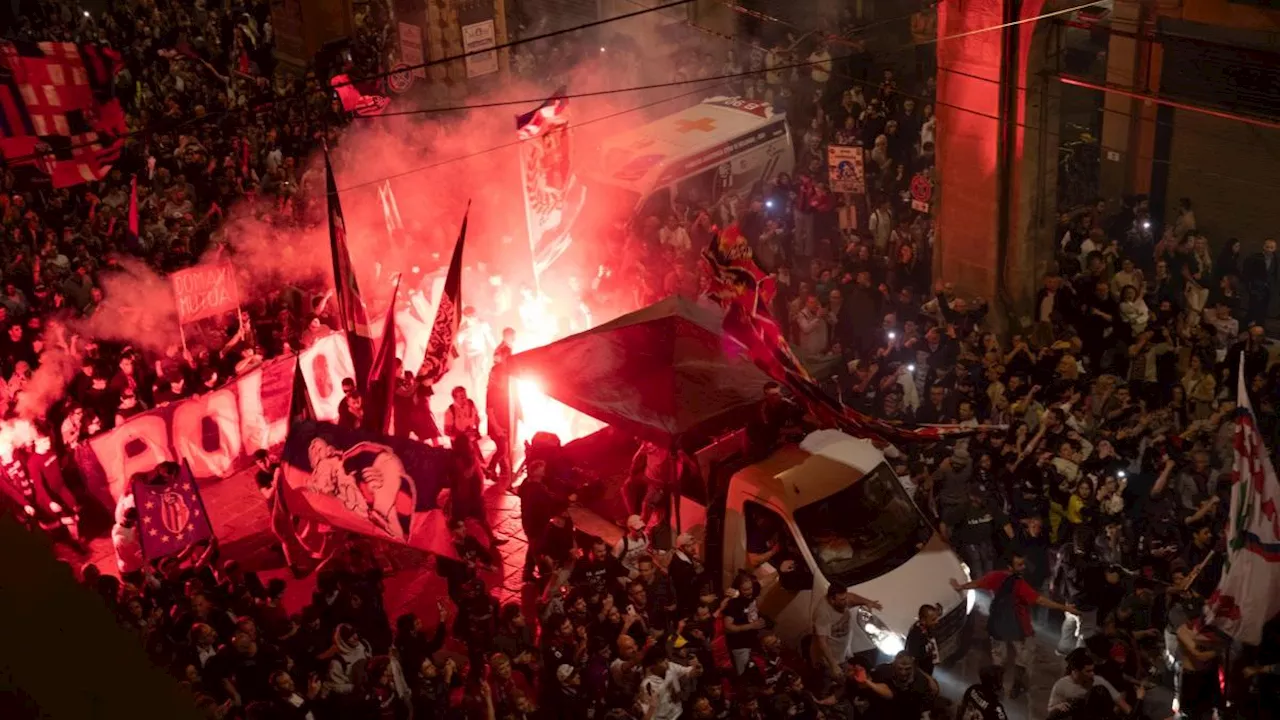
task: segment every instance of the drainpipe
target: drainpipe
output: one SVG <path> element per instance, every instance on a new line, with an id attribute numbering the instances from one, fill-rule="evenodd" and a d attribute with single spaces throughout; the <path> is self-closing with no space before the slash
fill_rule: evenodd
<path id="1" fill-rule="evenodd" d="M 1000 125 L 997 137 L 997 207 L 998 211 L 995 268 L 995 292 L 1007 315 L 1012 316 L 1013 309 L 1006 285 L 1006 266 L 1011 237 L 1015 229 L 1012 225 L 1013 210 L 1016 205 L 1014 194 L 1015 169 L 1017 160 L 1017 127 L 1020 78 L 1021 70 L 1019 60 L 1022 0 L 1007 0 L 1003 4 L 1001 39 L 1001 53 L 999 113 Z"/>

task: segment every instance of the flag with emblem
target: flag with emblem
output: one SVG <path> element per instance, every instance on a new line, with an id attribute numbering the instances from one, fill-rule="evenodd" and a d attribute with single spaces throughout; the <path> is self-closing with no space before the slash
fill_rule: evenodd
<path id="1" fill-rule="evenodd" d="M 418 377 L 428 377 L 433 384 L 446 374 L 453 358 L 457 356 L 456 341 L 461 321 L 462 302 L 461 293 L 462 265 L 470 203 L 468 202 L 444 285 L 422 365 L 418 373 Z"/>
<path id="2" fill-rule="evenodd" d="M 114 94 L 115 78 L 122 66 L 118 52 L 93 45 L 62 42 L 4 41 L 0 43 L 0 157 L 6 165 L 20 169 L 32 183 L 51 183 L 56 189 L 102 179 L 118 159 L 127 129 L 124 112 Z"/>
<path id="3" fill-rule="evenodd" d="M 1230 478 L 1231 490 L 1226 535 L 1225 565 L 1218 586 L 1206 604 L 1206 622 L 1240 642 L 1257 645 L 1261 642 L 1263 626 L 1280 612 L 1280 517 L 1277 506 L 1280 502 L 1280 484 L 1270 455 L 1263 443 L 1247 391 L 1242 356 L 1240 365 L 1234 444 L 1235 466 Z"/>
<path id="4" fill-rule="evenodd" d="M 193 544 L 213 537 L 213 531 L 198 488 L 188 465 L 184 462 L 173 479 L 167 480 L 157 475 L 148 479 L 138 479 L 133 482 L 132 490 L 138 514 L 139 530 L 142 552 L 147 559 L 152 560 L 179 553 Z"/>
<path id="5" fill-rule="evenodd" d="M 365 394 L 374 354 L 374 343 L 364 304 L 351 261 L 346 228 L 330 159 L 326 147 L 325 152 L 325 165 L 330 237 L 335 286 L 335 296 L 338 306 L 341 330 L 345 332 L 354 370 L 354 379 L 360 392 Z"/>

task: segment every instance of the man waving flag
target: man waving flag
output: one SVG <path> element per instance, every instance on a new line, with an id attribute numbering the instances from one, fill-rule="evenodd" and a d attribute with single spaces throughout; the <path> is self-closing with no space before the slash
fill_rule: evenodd
<path id="1" fill-rule="evenodd" d="M 354 370 L 354 379 L 361 394 L 366 393 L 374 354 L 374 339 L 351 261 L 347 240 L 347 234 L 339 197 L 327 147 L 325 153 L 326 189 L 328 201 L 329 226 L 335 285 L 341 329 L 346 334 Z"/>
<path id="2" fill-rule="evenodd" d="M 1261 642 L 1263 626 L 1280 612 L 1280 485 L 1273 463 L 1260 435 L 1247 390 L 1242 357 L 1238 385 L 1234 470 L 1231 476 L 1231 496 L 1226 538 L 1225 566 L 1218 587 L 1206 603 L 1206 621 L 1238 641 L 1255 645 Z"/>

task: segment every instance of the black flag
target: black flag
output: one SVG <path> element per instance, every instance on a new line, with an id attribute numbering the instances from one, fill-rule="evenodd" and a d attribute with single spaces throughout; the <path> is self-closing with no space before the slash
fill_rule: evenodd
<path id="1" fill-rule="evenodd" d="M 341 329 L 345 332 L 354 369 L 354 379 L 360 392 L 366 392 L 374 351 L 373 338 L 349 253 L 346 229 L 335 180 L 326 147 L 325 155 L 326 187 L 328 206 L 330 238 L 335 284 L 335 297 L 338 304 Z"/>
<path id="2" fill-rule="evenodd" d="M 460 324 L 462 307 L 461 286 L 462 264 L 470 203 L 468 202 L 443 289 L 423 362 L 418 377 L 428 377 L 433 384 L 447 373 L 452 359 L 457 356 L 456 340 Z"/>
<path id="3" fill-rule="evenodd" d="M 316 416 L 310 402 L 309 395 L 301 365 L 301 354 L 299 354 L 295 362 L 295 371 L 292 386 L 292 394 L 289 415 L 289 428 L 301 423 L 315 420 Z"/>

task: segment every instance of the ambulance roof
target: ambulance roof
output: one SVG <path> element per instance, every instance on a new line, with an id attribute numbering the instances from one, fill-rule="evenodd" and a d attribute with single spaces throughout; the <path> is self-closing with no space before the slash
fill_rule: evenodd
<path id="1" fill-rule="evenodd" d="M 642 194 L 660 178 L 674 170 L 677 160 L 686 159 L 678 165 L 691 171 L 718 163 L 724 158 L 741 151 L 725 147 L 729 142 L 776 123 L 780 128 L 782 113 L 775 113 L 770 104 L 733 97 L 718 96 L 707 99 L 696 105 L 638 128 L 621 133 L 604 141 L 601 148 L 601 169 L 594 174 L 597 179 Z"/>

